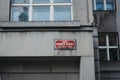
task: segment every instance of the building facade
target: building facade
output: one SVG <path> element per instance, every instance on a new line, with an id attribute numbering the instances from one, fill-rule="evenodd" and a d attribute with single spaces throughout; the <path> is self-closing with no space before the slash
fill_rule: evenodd
<path id="1" fill-rule="evenodd" d="M 0 80 L 95 80 L 95 76 L 94 53 L 94 44 L 93 42 L 96 38 L 97 34 L 97 30 L 96 26 L 93 26 L 93 19 L 92 0 L 0 0 L 0 55 Z"/>
<path id="2" fill-rule="evenodd" d="M 119 5 L 120 1 L 118 0 L 93 0 L 93 8 L 94 22 L 98 29 L 96 30 L 98 30 L 98 34 L 97 39 L 95 42 L 97 45 L 94 46 L 95 53 L 95 57 L 96 73 L 96 80 L 118 80 L 120 79 L 119 75 L 120 77 L 120 71 L 119 73 L 120 69 L 119 67 L 120 65 L 120 61 L 119 63 L 120 59 L 119 50 L 120 50 L 119 48 L 120 42 L 119 44 L 120 33 L 120 29 L 119 24 L 120 16 L 118 15 L 120 15 L 119 11 L 120 13 Z"/>
<path id="3" fill-rule="evenodd" d="M 120 30 L 119 23 L 120 17 L 119 0 L 0 0 L 0 58 L 0 80 L 58 80 L 120 80 L 120 56 L 119 52 L 120 48 L 119 49 L 120 44 L 119 42 L 120 34 Z"/>

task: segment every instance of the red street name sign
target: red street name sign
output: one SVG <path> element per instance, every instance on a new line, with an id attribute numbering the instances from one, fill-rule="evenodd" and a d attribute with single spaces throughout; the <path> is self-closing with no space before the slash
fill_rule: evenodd
<path id="1" fill-rule="evenodd" d="M 55 49 L 61 49 L 65 50 L 76 49 L 76 40 L 55 40 Z"/>

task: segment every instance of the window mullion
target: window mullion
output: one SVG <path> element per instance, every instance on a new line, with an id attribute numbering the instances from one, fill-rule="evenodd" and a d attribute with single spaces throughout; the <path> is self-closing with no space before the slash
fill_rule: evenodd
<path id="1" fill-rule="evenodd" d="M 53 6 L 54 2 L 53 0 L 50 0 L 50 21 L 53 21 L 54 19 L 54 4 Z"/>
<path id="2" fill-rule="evenodd" d="M 107 10 L 107 4 L 106 0 L 104 0 L 104 10 Z"/>
<path id="3" fill-rule="evenodd" d="M 108 47 L 107 49 L 107 53 L 108 61 L 110 61 L 110 52 Z"/>
<path id="4" fill-rule="evenodd" d="M 32 21 L 32 2 L 34 1 L 30 0 L 29 12 L 29 21 Z"/>
<path id="5" fill-rule="evenodd" d="M 115 3 L 115 2 L 116 1 L 112 0 L 113 4 L 113 8 L 115 11 L 115 5 L 116 7 Z"/>
<path id="6" fill-rule="evenodd" d="M 32 6 L 30 4 L 29 16 L 29 21 L 32 21 Z"/>
<path id="7" fill-rule="evenodd" d="M 94 10 L 96 10 L 96 0 L 93 0 L 94 2 L 93 1 L 94 5 Z"/>
<path id="8" fill-rule="evenodd" d="M 110 57 L 109 46 L 109 37 L 110 36 L 106 35 L 106 40 L 107 52 L 108 61 L 110 61 Z"/>
<path id="9" fill-rule="evenodd" d="M 71 20 L 73 20 L 73 8 L 71 4 Z"/>

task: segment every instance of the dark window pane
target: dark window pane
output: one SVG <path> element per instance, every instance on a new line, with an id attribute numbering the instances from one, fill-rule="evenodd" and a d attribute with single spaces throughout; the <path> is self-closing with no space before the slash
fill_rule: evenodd
<path id="1" fill-rule="evenodd" d="M 107 10 L 114 10 L 114 5 L 113 0 L 106 0 L 107 1 L 106 4 L 107 2 L 106 8 L 107 6 Z"/>
<path id="2" fill-rule="evenodd" d="M 117 44 L 116 35 L 110 35 L 109 38 L 109 45 L 112 46 L 117 46 Z"/>
<path id="3" fill-rule="evenodd" d="M 20 4 L 23 3 L 29 3 L 29 0 L 12 0 L 12 3 Z"/>
<path id="4" fill-rule="evenodd" d="M 96 10 L 103 10 L 103 3 L 96 3 Z"/>
<path id="5" fill-rule="evenodd" d="M 99 35 L 99 46 L 106 46 L 106 36 L 104 35 Z"/>
<path id="6" fill-rule="evenodd" d="M 99 49 L 99 52 L 100 60 L 108 60 L 107 55 L 107 49 Z"/>
<path id="7" fill-rule="evenodd" d="M 11 18 L 12 21 L 28 21 L 28 7 L 12 7 L 12 11 Z"/>
<path id="8" fill-rule="evenodd" d="M 49 3 L 49 0 L 33 0 L 33 3 Z"/>
<path id="9" fill-rule="evenodd" d="M 109 49 L 110 55 L 110 61 L 117 61 L 118 60 L 118 56 L 119 56 L 117 52 L 117 49 Z"/>
<path id="10" fill-rule="evenodd" d="M 114 10 L 114 8 L 113 3 L 109 2 L 107 2 L 107 10 Z"/>
<path id="11" fill-rule="evenodd" d="M 104 8 L 103 1 L 104 0 L 96 0 L 96 10 L 103 10 L 104 9 L 103 6 Z"/>

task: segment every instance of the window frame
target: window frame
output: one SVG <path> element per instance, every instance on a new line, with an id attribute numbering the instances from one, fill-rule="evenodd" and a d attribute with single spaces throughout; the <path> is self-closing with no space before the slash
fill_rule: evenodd
<path id="1" fill-rule="evenodd" d="M 106 45 L 104 46 L 103 45 L 101 46 L 99 45 L 98 49 L 99 48 L 99 51 L 100 49 L 106 49 L 107 53 L 106 53 L 107 54 L 107 59 L 106 60 L 102 60 L 102 61 L 106 61 L 107 60 L 107 61 L 112 61 L 110 60 L 110 49 L 117 49 L 117 55 L 118 55 L 118 59 L 117 60 L 120 60 L 120 54 L 119 54 L 119 46 L 118 46 L 118 35 L 117 34 L 99 34 L 99 36 L 104 35 L 105 36 L 105 40 L 106 40 Z M 113 35 L 116 36 L 116 46 L 111 46 L 109 45 L 110 43 L 109 43 L 109 36 Z M 99 56 L 100 56 L 100 53 L 99 53 Z M 98 38 L 98 39 L 100 39 Z M 100 57 L 99 57 L 100 58 Z M 100 60 L 101 60 L 101 59 Z"/>
<path id="2" fill-rule="evenodd" d="M 103 0 L 103 10 L 98 10 L 97 9 L 96 10 L 97 6 L 96 4 L 97 0 L 93 0 L 93 10 L 98 11 L 104 11 L 104 10 L 107 11 L 112 11 L 116 10 L 116 8 L 115 4 L 116 6 L 115 2 L 117 1 L 113 0 L 112 0 L 113 2 L 113 9 L 111 10 L 107 10 L 107 0 Z"/>
<path id="3" fill-rule="evenodd" d="M 11 1 L 11 8 L 10 17 L 10 21 L 14 21 L 12 19 L 12 7 L 25 7 L 23 6 L 28 7 L 29 7 L 29 11 L 28 14 L 29 12 L 28 17 L 28 21 L 33 21 L 32 16 L 33 6 L 42 6 L 40 7 L 45 6 L 50 6 L 50 20 L 48 21 L 57 21 L 55 20 L 54 19 L 54 7 L 57 6 L 70 6 L 71 10 L 71 14 L 70 12 L 71 16 L 70 14 L 71 19 L 67 21 L 72 21 L 73 19 L 73 7 L 72 0 L 69 0 L 72 2 L 68 3 L 69 2 L 65 3 L 64 2 L 62 3 L 57 3 L 53 1 L 55 0 L 50 0 L 50 2 L 48 3 L 40 3 L 36 4 L 38 3 L 33 3 L 33 0 L 29 0 L 29 3 L 21 3 L 23 4 L 19 3 L 21 4 L 16 3 L 12 3 L 12 0 Z M 62 20 L 65 21 L 67 20 Z M 60 21 L 62 21 L 61 19 Z"/>

